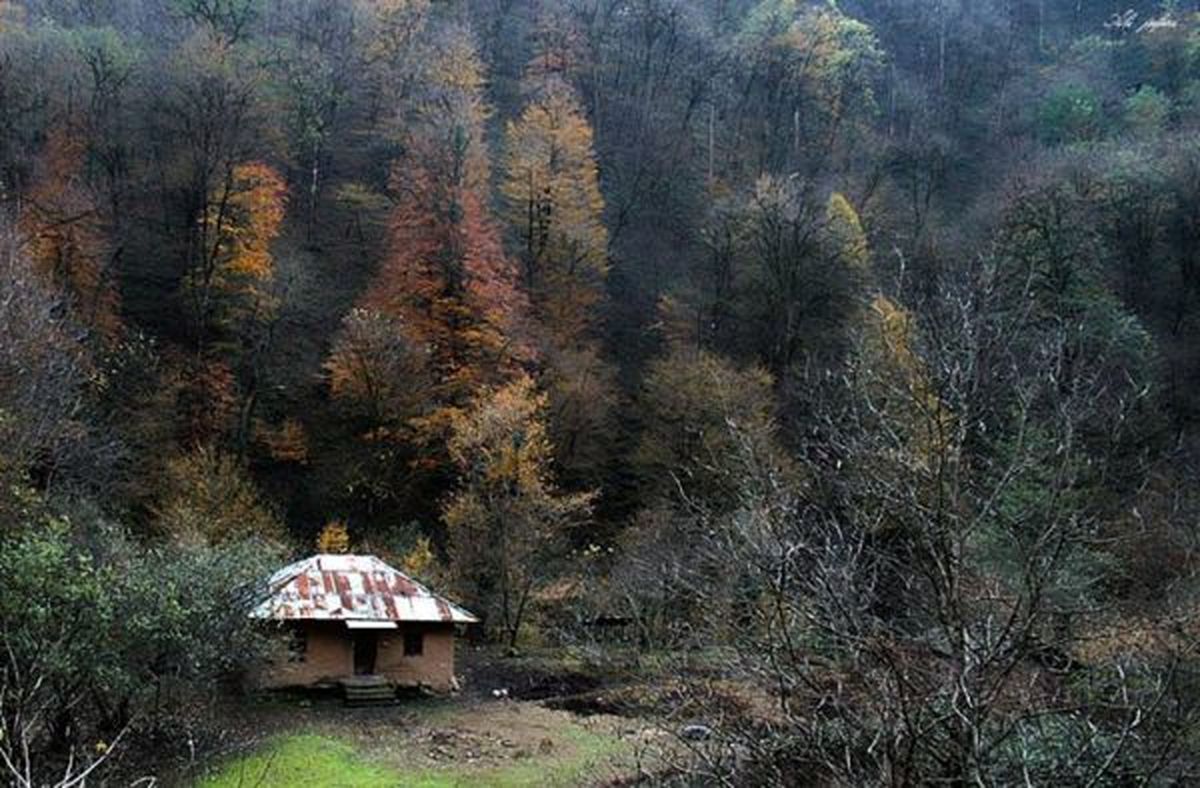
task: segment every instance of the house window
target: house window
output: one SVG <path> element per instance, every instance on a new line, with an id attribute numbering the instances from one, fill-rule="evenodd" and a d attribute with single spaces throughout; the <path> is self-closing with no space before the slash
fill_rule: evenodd
<path id="1" fill-rule="evenodd" d="M 289 663 L 297 663 L 304 662 L 306 658 L 307 646 L 307 634 L 305 630 L 298 627 L 291 630 L 287 648 L 287 658 Z"/>
<path id="2" fill-rule="evenodd" d="M 410 631 L 404 633 L 403 642 L 404 654 L 406 657 L 419 656 L 423 655 L 423 633 L 419 631 Z"/>

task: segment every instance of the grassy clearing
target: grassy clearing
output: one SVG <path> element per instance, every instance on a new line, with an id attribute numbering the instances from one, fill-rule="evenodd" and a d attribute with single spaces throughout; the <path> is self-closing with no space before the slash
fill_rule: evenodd
<path id="1" fill-rule="evenodd" d="M 524 703 L 505 703 L 471 707 L 437 706 L 425 707 L 403 724 L 356 726 L 352 719 L 309 720 L 299 732 L 283 733 L 251 753 L 226 762 L 196 783 L 197 788 L 281 788 L 293 786 L 346 786 L 350 788 L 445 788 L 449 786 L 569 786 L 593 784 L 626 772 L 633 745 L 613 727 Z"/>
<path id="2" fill-rule="evenodd" d="M 313 735 L 293 735 L 278 738 L 257 752 L 232 760 L 214 774 L 199 781 L 198 788 L 271 788 L 289 786 L 343 786 L 347 788 L 374 788 L 378 786 L 395 786 L 400 784 L 398 775 L 387 769 L 364 760 L 349 745 L 328 737 Z"/>

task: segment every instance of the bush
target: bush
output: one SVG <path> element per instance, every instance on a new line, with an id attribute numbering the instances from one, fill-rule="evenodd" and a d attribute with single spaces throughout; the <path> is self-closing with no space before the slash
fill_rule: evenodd
<path id="1" fill-rule="evenodd" d="M 1042 100 L 1037 113 L 1040 137 L 1049 144 L 1066 144 L 1094 140 L 1101 135 L 1103 121 L 1100 100 L 1090 88 L 1074 84 L 1057 86 Z"/>
<path id="2" fill-rule="evenodd" d="M 1139 136 L 1152 136 L 1164 130 L 1169 120 L 1172 107 L 1170 99 L 1152 86 L 1144 86 L 1125 100 L 1123 112 L 1124 125 L 1131 132 Z"/>
<path id="3" fill-rule="evenodd" d="M 132 726 L 146 723 L 187 694 L 208 694 L 218 679 L 232 675 L 262 652 L 253 622 L 247 617 L 248 593 L 279 557 L 256 541 L 229 542 L 221 546 L 174 545 L 169 548 L 138 545 L 113 526 L 93 520 L 81 528 L 66 517 L 54 515 L 39 503 L 0 534 L 0 636 L 6 647 L 0 671 L 0 747 L 9 762 L 32 775 L 31 785 L 52 772 L 59 775 L 70 760 L 77 771 L 101 760 Z"/>

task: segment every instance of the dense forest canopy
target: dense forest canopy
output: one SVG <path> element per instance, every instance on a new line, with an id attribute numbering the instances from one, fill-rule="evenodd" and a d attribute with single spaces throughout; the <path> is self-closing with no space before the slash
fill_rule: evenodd
<path id="1" fill-rule="evenodd" d="M 483 637 L 511 648 L 578 645 L 597 615 L 629 621 L 625 645 L 649 653 L 720 652 L 721 671 L 763 694 L 772 714 L 721 726 L 688 764 L 692 779 L 741 782 L 1121 784 L 1196 779 L 1200 393 L 1200 6 L 1187 0 L 0 0 L 0 677 L 0 766 L 20 785 L 72 784 L 115 765 L 98 741 L 135 743 L 176 725 L 168 697 L 217 686 L 263 645 L 240 617 L 246 585 L 291 556 L 320 550 L 375 553 L 443 586 L 486 620 Z"/>

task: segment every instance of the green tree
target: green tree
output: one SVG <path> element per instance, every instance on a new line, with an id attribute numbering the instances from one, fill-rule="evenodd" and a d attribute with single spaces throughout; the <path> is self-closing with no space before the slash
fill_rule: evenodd
<path id="1" fill-rule="evenodd" d="M 729 361 L 710 352 L 681 348 L 651 363 L 643 382 L 639 400 L 643 430 L 632 462 L 645 494 L 673 498 L 680 490 L 688 498 L 704 499 L 719 508 L 731 492 L 727 461 L 736 451 L 730 425 L 749 434 L 770 432 L 776 407 L 771 374 L 759 367 L 740 369 Z"/>

